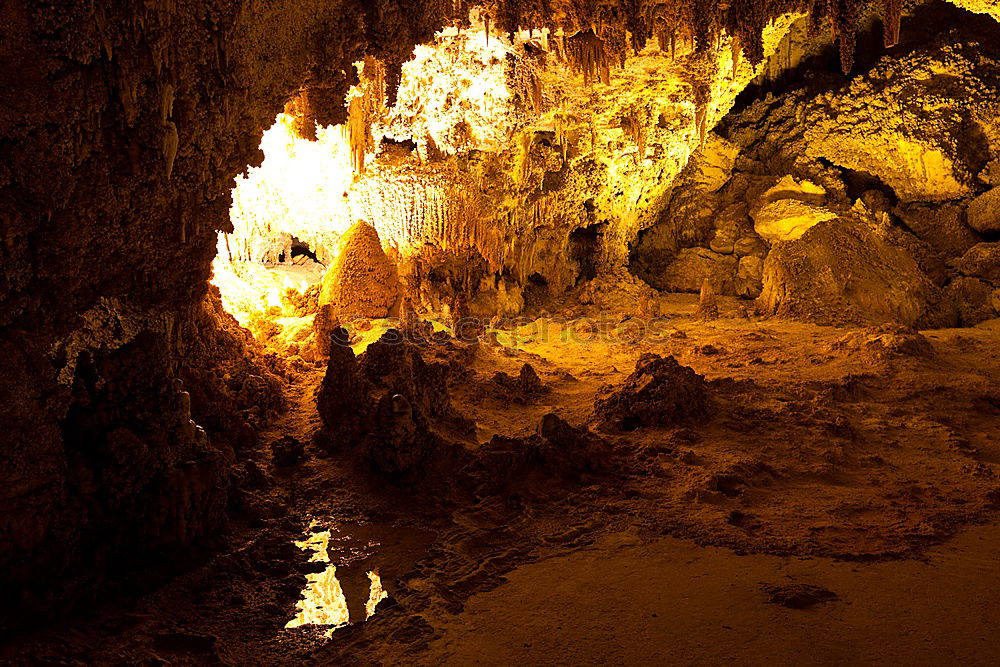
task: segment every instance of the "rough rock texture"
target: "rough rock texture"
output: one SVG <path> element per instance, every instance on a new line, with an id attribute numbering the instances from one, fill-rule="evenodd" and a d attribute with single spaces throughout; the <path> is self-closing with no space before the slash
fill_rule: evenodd
<path id="1" fill-rule="evenodd" d="M 831 346 L 832 350 L 866 354 L 876 359 L 883 359 L 899 356 L 908 356 L 925 357 L 933 354 L 933 349 L 929 340 L 913 328 L 891 323 L 866 328 L 846 335 Z"/>
<path id="2" fill-rule="evenodd" d="M 973 326 L 983 321 L 1000 316 L 1000 303 L 994 299 L 995 290 L 987 283 L 979 279 L 963 276 L 957 276 L 946 286 L 946 293 L 952 302 L 956 304 L 960 326 Z"/>
<path id="3" fill-rule="evenodd" d="M 969 11 L 973 12 L 989 14 L 1000 22 L 1000 5 L 994 0 L 951 0 L 952 3 Z"/>
<path id="4" fill-rule="evenodd" d="M 333 314 L 342 320 L 357 317 L 372 318 L 382 318 L 398 312 L 400 289 L 396 265 L 385 255 L 376 229 L 366 222 L 360 221 L 344 234 L 336 261 L 324 276 L 319 296 L 319 307 L 330 306 Z"/>
<path id="5" fill-rule="evenodd" d="M 961 257 L 954 262 L 954 266 L 962 275 L 979 279 L 995 287 L 1000 287 L 1000 242 L 980 243 L 972 247 Z"/>
<path id="6" fill-rule="evenodd" d="M 418 346 L 402 340 L 401 332 L 391 329 L 356 359 L 350 347 L 336 345 L 332 347 L 325 377 L 318 396 L 319 413 L 324 425 L 318 440 L 324 448 L 354 450 L 361 459 L 382 473 L 397 477 L 419 470 L 422 466 L 438 456 L 448 443 L 448 433 L 467 433 L 472 426 L 452 409 L 447 387 L 449 366 L 441 362 L 426 363 Z"/>
<path id="7" fill-rule="evenodd" d="M 713 276 L 719 294 L 753 298 L 763 291 L 767 301 L 763 312 L 773 313 L 779 300 L 785 313 L 827 310 L 827 321 L 876 322 L 882 316 L 901 317 L 900 304 L 887 305 L 899 298 L 925 323 L 955 324 L 963 293 L 975 296 L 975 305 L 960 321 L 979 321 L 984 315 L 980 288 L 970 292 L 971 282 L 949 287 L 957 272 L 989 283 L 989 261 L 973 253 L 966 262 L 959 259 L 984 238 L 970 224 L 989 230 L 992 191 L 974 197 L 992 177 L 991 165 L 1000 151 L 1000 126 L 996 126 L 998 51 L 979 42 L 996 25 L 982 18 L 948 35 L 934 29 L 917 41 L 914 53 L 870 63 L 870 71 L 847 82 L 814 70 L 814 81 L 779 97 L 768 96 L 726 119 L 717 130 L 737 152 L 707 189 L 692 178 L 708 160 L 697 153 L 677 182 L 661 220 L 640 236 L 632 255 L 631 270 L 658 289 L 695 291 L 703 278 Z M 767 291 L 765 267 L 746 257 L 767 258 L 771 244 L 783 263 L 805 245 L 786 246 L 818 224 L 842 219 L 864 220 L 893 251 L 883 257 L 873 251 L 854 253 L 836 269 L 825 260 L 810 264 L 812 273 L 799 275 L 786 295 Z M 844 279 L 868 275 L 867 286 L 879 296 L 891 285 L 882 305 L 853 288 L 833 286 L 832 274 L 842 270 Z M 841 293 L 853 306 L 837 314 L 845 305 L 808 303 L 822 293 Z M 949 154 L 955 167 L 935 172 L 936 151 Z M 733 255 L 741 258 L 731 281 L 725 258 Z M 896 260 L 904 262 L 895 278 L 887 284 L 873 276 L 892 277 Z M 958 185 L 936 193 L 939 178 Z M 820 233 L 817 244 L 843 242 Z M 912 165 L 904 157 L 911 154 L 929 162 Z M 787 305 L 799 294 L 801 309 Z M 774 278 L 775 260 L 767 260 Z M 829 251 L 815 248 L 808 252 L 823 254 Z"/>
<path id="8" fill-rule="evenodd" d="M 717 292 L 724 295 L 733 293 L 739 260 L 731 255 L 723 255 L 704 248 L 685 248 L 678 253 L 675 260 L 668 265 L 658 277 L 650 276 L 652 286 L 668 291 L 698 293 L 704 281 L 709 281 Z"/>
<path id="9" fill-rule="evenodd" d="M 1000 232 L 1000 187 L 996 187 L 971 201 L 968 206 L 967 213 L 969 226 L 981 233 L 995 233 Z"/>
<path id="10" fill-rule="evenodd" d="M 574 427 L 556 415 L 548 412 L 542 419 L 535 434 L 526 438 L 515 438 L 497 435 L 477 450 L 474 459 L 460 472 L 464 483 L 473 485 L 476 495 L 483 496 L 504 493 L 543 495 L 554 495 L 560 493 L 560 488 L 554 484 L 555 480 L 579 481 L 583 476 L 604 471 L 611 456 L 611 446 L 605 439 L 587 429 Z"/>
<path id="11" fill-rule="evenodd" d="M 995 52 L 984 55 L 981 43 L 971 41 L 936 45 L 897 59 L 887 58 L 865 76 L 855 79 L 847 91 L 821 95 L 806 109 L 805 120 L 808 156 L 826 158 L 839 166 L 878 175 L 902 201 L 938 201 L 966 197 L 975 191 L 975 178 L 1000 148 L 1000 67 Z"/>
<path id="12" fill-rule="evenodd" d="M 981 240 L 965 221 L 965 211 L 961 205 L 948 203 L 942 204 L 911 204 L 895 208 L 894 212 L 913 234 L 931 246 L 946 258 L 959 257 Z"/>
<path id="13" fill-rule="evenodd" d="M 735 284 L 736 295 L 748 299 L 754 299 L 761 294 L 763 284 L 764 260 L 757 256 L 752 255 L 748 255 L 740 258 Z"/>
<path id="14" fill-rule="evenodd" d="M 865 222 L 844 218 L 817 224 L 798 240 L 776 244 L 765 261 L 762 293 L 757 302 L 760 309 L 766 314 L 797 318 L 822 324 L 844 323 L 865 324 L 896 322 L 915 327 L 941 327 L 954 325 L 957 320 L 955 312 L 940 288 L 931 281 L 906 249 L 893 241 L 893 234 Z"/>
<path id="15" fill-rule="evenodd" d="M 67 609 L 53 601 L 77 598 L 101 584 L 109 567 L 120 574 L 138 563 L 152 569 L 223 525 L 231 440 L 246 440 L 248 426 L 272 404 L 267 370 L 246 371 L 247 343 L 202 305 L 219 228 L 225 230 L 233 176 L 257 161 L 260 135 L 295 92 L 305 86 L 341 121 L 351 64 L 367 52 L 385 54 L 431 37 L 445 3 L 284 1 L 119 4 L 17 0 L 0 9 L 5 34 L 0 46 L 0 213 L 7 256 L 0 271 L 0 346 L 6 359 L 0 432 L 4 455 L 0 459 L 0 581 L 5 613 L 23 610 L 51 613 Z M 256 409 L 234 400 L 228 385 L 238 383 L 237 394 L 264 396 Z M 190 417 L 173 386 L 179 376 L 190 395 Z M 208 430 L 208 441 L 187 425 L 192 416 Z M 225 364 L 239 361 L 245 369 L 226 378 Z"/>
<path id="16" fill-rule="evenodd" d="M 0 344 L 7 380 L 1 391 L 0 591 L 8 612 L 64 610 L 62 602 L 100 585 L 104 572 L 154 567 L 221 528 L 231 452 L 252 439 L 253 427 L 277 404 L 276 364 L 257 353 L 205 292 L 218 230 L 228 230 L 229 193 L 236 173 L 259 162 L 258 142 L 279 111 L 292 99 L 311 125 L 345 122 L 344 96 L 353 80 L 353 63 L 370 54 L 385 60 L 391 82 L 417 42 L 429 41 L 456 4 L 442 0 L 299 0 L 109 3 L 14 0 L 0 9 L 5 32 L 0 47 L 0 215 L 6 255 L 0 275 Z M 461 205 L 452 217 L 439 215 L 444 198 L 432 186 L 438 173 L 409 164 L 414 179 L 389 201 L 404 213 L 412 202 L 430 202 L 413 238 L 471 239 L 481 261 L 457 280 L 515 273 L 521 286 L 532 276 L 565 288 L 585 263 L 566 252 L 569 232 L 592 227 L 606 258 L 621 263 L 635 231 L 653 223 L 669 184 L 713 124 L 732 106 L 736 94 L 789 23 L 776 13 L 796 8 L 785 2 L 766 2 L 742 22 L 738 4 L 700 16 L 731 24 L 751 59 L 734 58 L 733 43 L 672 55 L 658 52 L 633 59 L 627 73 L 595 92 L 582 86 L 552 87 L 553 96 L 575 94 L 573 112 L 526 131 L 512 149 L 469 168 L 455 185 L 460 194 L 482 192 L 482 182 L 516 182 L 516 196 L 487 199 L 502 226 L 479 226 Z M 403 436 L 420 401 L 378 403 Z M 566 25 L 592 23 L 584 2 L 559 3 Z M 609 184 L 593 202 L 578 195 L 605 177 Z M 978 88 L 965 105 L 982 121 Z M 447 220 L 463 220 L 447 234 L 434 226 Z M 658 101 L 621 94 L 639 88 Z M 547 211 L 568 211 L 569 221 L 549 217 Z M 477 162 L 472 152 L 446 164 Z M 609 166 L 594 156 L 598 152 L 614 157 Z M 979 142 L 959 153 L 979 155 Z M 504 22 L 517 27 L 517 10 Z"/>
<path id="17" fill-rule="evenodd" d="M 632 48 L 615 42 L 617 66 L 597 85 L 588 85 L 561 39 L 520 33 L 487 35 L 481 25 L 444 33 L 402 70 L 398 105 L 371 113 L 364 173 L 344 184 L 343 205 L 351 214 L 331 217 L 369 220 L 398 261 L 404 290 L 420 313 L 441 313 L 463 291 L 477 310 L 519 310 L 528 300 L 519 297 L 531 289 L 557 295 L 601 271 L 621 269 L 637 232 L 654 224 L 675 176 L 685 167 L 692 152 L 704 148 L 709 155 L 700 177 L 707 188 L 720 183 L 733 158 L 731 148 L 708 131 L 730 109 L 739 90 L 757 74 L 759 61 L 732 55 L 735 42 L 727 38 L 707 49 L 688 40 L 673 50 L 642 40 Z M 607 19 L 609 47 L 616 14 L 594 6 L 582 13 L 560 13 L 555 6 L 580 4 L 558 2 L 552 8 L 567 27 L 592 24 L 591 9 Z M 794 17 L 781 15 L 754 28 L 764 32 L 764 53 L 773 51 Z M 340 196 L 324 198 L 324 205 L 339 202 Z M 330 234 L 313 234 L 321 245 Z M 484 98 L 481 89 L 496 91 Z M 234 240 L 242 248 L 248 239 Z"/>
<path id="18" fill-rule="evenodd" d="M 781 199 L 766 204 L 752 214 L 755 223 L 754 229 L 760 237 L 770 242 L 781 241 L 791 241 L 799 238 L 810 228 L 818 223 L 836 218 L 837 214 L 825 208 L 794 199 Z"/>
<path id="19" fill-rule="evenodd" d="M 643 426 L 684 424 L 705 416 L 708 410 L 708 401 L 704 377 L 696 373 L 693 369 L 681 365 L 671 356 L 663 357 L 653 354 L 645 354 L 637 361 L 635 369 L 620 387 L 605 386 L 595 401 L 595 417 L 601 425 L 607 428 L 630 430 Z"/>

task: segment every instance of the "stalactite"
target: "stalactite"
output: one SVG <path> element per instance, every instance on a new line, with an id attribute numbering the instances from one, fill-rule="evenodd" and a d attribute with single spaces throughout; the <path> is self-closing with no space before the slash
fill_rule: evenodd
<path id="1" fill-rule="evenodd" d="M 640 109 L 631 109 L 621 120 L 621 127 L 626 137 L 628 137 L 637 148 L 636 161 L 637 164 L 641 163 L 645 157 L 647 146 L 647 139 L 645 117 L 645 112 Z"/>
<path id="2" fill-rule="evenodd" d="M 599 79 L 607 86 L 610 82 L 610 70 L 604 41 L 599 38 L 592 29 L 576 33 L 568 39 L 567 54 L 574 70 L 582 74 L 586 85 L 590 85 L 594 80 Z"/>
<path id="3" fill-rule="evenodd" d="M 373 121 L 385 112 L 384 102 L 387 84 L 386 69 L 375 58 L 367 57 L 361 69 L 357 94 L 350 99 L 348 106 L 348 119 L 346 129 L 351 154 L 352 166 L 356 174 L 362 175 L 366 172 L 365 155 L 374 148 L 371 128 Z"/>
<path id="4" fill-rule="evenodd" d="M 649 36 L 648 31 L 648 27 L 642 11 L 642 4 L 641 0 L 624 0 L 625 8 L 625 27 L 631 35 L 632 41 L 632 48 L 637 54 L 644 47 Z"/>
<path id="5" fill-rule="evenodd" d="M 167 180 L 171 177 L 179 145 L 179 138 L 176 126 L 173 122 L 166 121 L 163 126 L 162 152 L 166 166 L 165 171 Z"/>
<path id="6" fill-rule="evenodd" d="M 902 0 L 883 0 L 883 18 L 884 44 L 886 48 L 891 48 L 895 46 L 899 43 L 901 18 L 902 12 Z"/>
<path id="7" fill-rule="evenodd" d="M 389 62 L 385 64 L 385 71 L 384 73 L 387 99 L 387 106 L 391 107 L 395 106 L 397 98 L 399 86 L 402 79 L 402 72 L 403 62 Z"/>
<path id="8" fill-rule="evenodd" d="M 731 77 L 734 81 L 735 79 L 739 68 L 742 49 L 740 45 L 739 37 L 734 35 L 731 42 L 732 58 L 732 72 Z"/>
<path id="9" fill-rule="evenodd" d="M 855 4 L 858 0 L 839 0 L 838 6 L 838 13 L 834 20 L 837 26 L 840 57 L 842 70 L 845 75 L 849 75 L 853 68 L 856 45 L 857 13 L 857 8 Z"/>
<path id="10" fill-rule="evenodd" d="M 711 101 L 711 89 L 709 84 L 699 82 L 694 84 L 693 89 L 693 94 L 696 110 L 695 118 L 696 126 L 699 137 L 699 145 L 704 145 L 707 137 L 708 125 L 708 107 Z"/>

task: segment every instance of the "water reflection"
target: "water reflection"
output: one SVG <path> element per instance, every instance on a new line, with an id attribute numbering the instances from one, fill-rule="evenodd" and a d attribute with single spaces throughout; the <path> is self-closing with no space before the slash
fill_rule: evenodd
<path id="1" fill-rule="evenodd" d="M 299 548 L 312 551 L 311 562 L 324 562 L 329 564 L 322 572 L 307 574 L 307 584 L 302 593 L 302 598 L 297 604 L 298 614 L 285 625 L 286 629 L 309 625 L 327 627 L 326 636 L 330 637 L 334 631 L 349 624 L 366 620 L 375 614 L 378 603 L 389 596 L 384 589 L 377 569 L 369 569 L 365 563 L 368 558 L 347 558 L 339 567 L 332 563 L 329 551 L 332 534 L 330 530 L 311 532 L 305 540 L 294 542 Z"/>

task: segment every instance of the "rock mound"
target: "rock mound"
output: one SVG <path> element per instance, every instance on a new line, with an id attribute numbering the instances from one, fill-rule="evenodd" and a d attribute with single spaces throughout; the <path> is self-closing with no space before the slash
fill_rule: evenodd
<path id="1" fill-rule="evenodd" d="M 318 444 L 329 450 L 344 448 L 354 449 L 360 457 L 378 471 L 388 475 L 401 475 L 419 468 L 447 446 L 449 436 L 461 438 L 475 428 L 453 408 L 448 391 L 449 368 L 446 363 L 425 363 L 418 346 L 404 341 L 398 331 L 391 329 L 357 358 L 350 347 L 333 346 L 318 400 L 319 413 L 323 423 Z"/>
<path id="2" fill-rule="evenodd" d="M 574 427 L 553 413 L 548 413 L 542 419 L 535 434 L 525 438 L 515 438 L 497 435 L 479 449 L 470 463 L 462 472 L 462 477 L 473 486 L 476 494 L 481 496 L 503 492 L 532 490 L 537 493 L 552 489 L 552 480 L 578 481 L 583 475 L 598 473 L 606 468 L 612 452 L 610 444 L 600 436 L 584 428 Z"/>
<path id="3" fill-rule="evenodd" d="M 933 354 L 933 349 L 929 340 L 916 330 L 899 324 L 885 324 L 852 332 L 844 336 L 831 346 L 834 351 L 859 352 L 867 353 L 877 358 L 884 358 L 900 356 L 925 357 Z"/>
<path id="4" fill-rule="evenodd" d="M 956 312 L 941 289 L 925 274 L 916 258 L 886 230 L 880 231 L 876 225 L 845 218 L 816 224 L 799 239 L 775 244 L 764 263 L 763 290 L 757 301 L 758 307 L 764 314 L 801 319 L 825 325 L 843 324 L 866 325 L 898 322 L 911 327 L 930 328 L 953 326 L 957 320 Z"/>
<path id="5" fill-rule="evenodd" d="M 379 236 L 375 228 L 366 222 L 360 220 L 343 235 L 337 260 L 324 276 L 319 296 L 319 307 L 331 306 L 334 314 L 342 319 L 355 317 L 380 318 L 389 316 L 397 307 L 400 291 L 397 269 L 383 251 Z"/>
<path id="6" fill-rule="evenodd" d="M 683 424 L 708 414 L 708 402 L 705 379 L 691 368 L 681 365 L 671 356 L 663 357 L 653 354 L 644 354 L 637 362 L 634 372 L 617 388 L 607 386 L 602 389 L 603 397 L 599 396 L 595 401 L 595 415 L 602 427 L 625 430 L 632 430 L 642 426 Z"/>

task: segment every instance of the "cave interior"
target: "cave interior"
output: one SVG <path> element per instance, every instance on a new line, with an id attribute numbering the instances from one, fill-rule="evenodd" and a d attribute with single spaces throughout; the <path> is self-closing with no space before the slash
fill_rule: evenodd
<path id="1" fill-rule="evenodd" d="M 1000 1 L 977 0 L 68 0 L 12 0 L 0 6 L 0 360 L 0 662 L 19 665 L 592 664 L 998 665 L 1000 500 Z"/>

